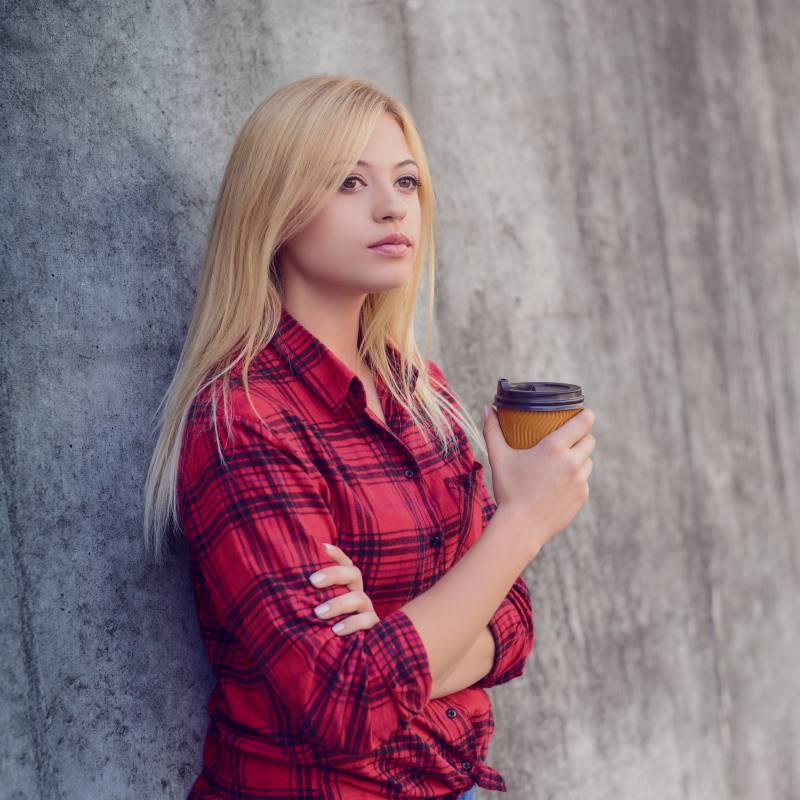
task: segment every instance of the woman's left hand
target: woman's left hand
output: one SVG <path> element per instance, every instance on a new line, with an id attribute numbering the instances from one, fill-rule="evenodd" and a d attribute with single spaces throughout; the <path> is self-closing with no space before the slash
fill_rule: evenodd
<path id="1" fill-rule="evenodd" d="M 343 636 L 361 629 L 370 629 L 380 621 L 373 608 L 372 601 L 364 591 L 361 571 L 341 549 L 329 543 L 326 548 L 330 557 L 338 564 L 319 571 L 324 574 L 324 579 L 318 583 L 312 582 L 318 589 L 333 585 L 346 585 L 351 589 L 350 593 L 335 597 L 313 610 L 320 619 L 330 619 L 346 614 L 352 615 L 333 626 L 332 630 L 338 635 Z M 327 609 L 323 610 L 327 604 Z"/>

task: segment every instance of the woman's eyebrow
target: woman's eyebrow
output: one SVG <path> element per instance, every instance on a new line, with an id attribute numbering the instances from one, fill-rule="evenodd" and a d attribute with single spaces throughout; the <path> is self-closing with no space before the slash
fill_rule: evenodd
<path id="1" fill-rule="evenodd" d="M 406 159 L 395 164 L 395 168 L 407 165 L 413 165 L 419 168 L 417 163 L 412 159 Z M 369 168 L 372 166 L 367 162 L 359 159 L 356 163 L 357 165 L 362 166 Z M 339 161 L 334 163 L 337 165 L 346 162 Z"/>

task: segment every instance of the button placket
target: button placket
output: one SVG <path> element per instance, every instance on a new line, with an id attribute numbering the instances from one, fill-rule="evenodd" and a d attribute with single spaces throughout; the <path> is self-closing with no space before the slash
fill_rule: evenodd
<path id="1" fill-rule="evenodd" d="M 454 769 L 469 772 L 476 767 L 478 763 L 464 757 L 479 755 L 477 749 L 477 733 L 467 709 L 460 703 L 454 694 L 449 700 L 449 704 L 437 712 L 448 719 L 442 719 L 442 725 L 447 735 L 447 740 L 451 745 L 446 752 L 446 758 Z"/>
<path id="2" fill-rule="evenodd" d="M 415 457 L 403 437 L 405 428 L 405 422 L 393 403 L 389 403 L 388 413 L 384 407 L 385 423 L 380 420 L 368 406 L 363 382 L 356 375 L 351 381 L 349 399 L 356 414 L 363 415 L 382 432 L 388 435 L 403 448 L 406 457 Z M 380 381 L 376 379 L 376 390 L 381 397 L 388 396 L 388 392 L 382 385 Z M 397 425 L 397 430 L 392 427 Z"/>

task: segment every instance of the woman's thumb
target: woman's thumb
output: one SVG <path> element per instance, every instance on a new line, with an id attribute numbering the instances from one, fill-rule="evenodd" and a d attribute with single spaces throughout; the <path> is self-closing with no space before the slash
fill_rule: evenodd
<path id="1" fill-rule="evenodd" d="M 487 446 L 496 436 L 499 425 L 494 408 L 490 405 L 484 405 L 484 418 L 483 433 Z"/>

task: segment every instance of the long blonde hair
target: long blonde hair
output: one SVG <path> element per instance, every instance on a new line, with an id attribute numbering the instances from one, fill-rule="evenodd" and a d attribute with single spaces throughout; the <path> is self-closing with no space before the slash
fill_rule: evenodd
<path id="1" fill-rule="evenodd" d="M 444 389 L 427 367 L 432 336 L 435 274 L 435 200 L 428 163 L 416 127 L 403 104 L 369 84 L 346 75 L 313 75 L 284 85 L 260 103 L 246 121 L 235 142 L 220 185 L 190 324 L 174 375 L 155 413 L 164 407 L 156 424 L 158 435 L 148 471 L 144 494 L 144 557 L 163 563 L 165 541 L 171 527 L 180 530 L 177 502 L 178 467 L 185 426 L 194 398 L 211 385 L 213 420 L 218 447 L 222 453 L 217 425 L 217 394 L 221 383 L 226 425 L 230 433 L 228 410 L 229 373 L 240 361 L 245 394 L 255 412 L 247 382 L 247 366 L 272 337 L 280 320 L 281 288 L 276 259 L 280 246 L 312 220 L 341 185 L 363 150 L 380 115 L 389 111 L 400 125 L 420 173 L 421 234 L 410 279 L 404 286 L 367 296 L 361 309 L 359 354 L 377 371 L 391 394 L 424 433 L 429 426 L 445 449 L 458 438 L 443 408 L 449 410 L 477 450 L 486 454 L 482 436 L 454 390 L 447 389 L 455 404 L 433 388 Z M 421 357 L 414 336 L 414 307 L 426 256 L 429 256 L 426 349 L 426 358 Z M 400 352 L 400 382 L 395 379 L 384 348 L 387 340 Z M 410 386 L 412 364 L 419 370 L 413 393 Z"/>

